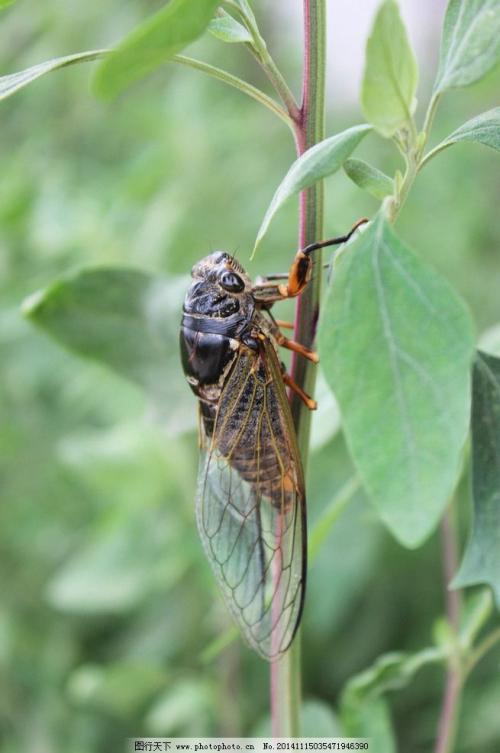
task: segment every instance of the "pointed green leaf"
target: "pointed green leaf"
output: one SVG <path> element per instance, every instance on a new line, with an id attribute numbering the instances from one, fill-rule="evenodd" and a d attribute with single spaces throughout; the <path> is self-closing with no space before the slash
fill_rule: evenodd
<path id="1" fill-rule="evenodd" d="M 183 278 L 171 281 L 149 275 L 137 270 L 121 268 L 98 268 L 82 271 L 59 280 L 46 289 L 33 295 L 24 303 L 23 310 L 32 322 L 43 329 L 61 344 L 80 355 L 99 362 L 142 387 L 153 401 L 169 430 L 178 432 L 194 426 L 194 405 L 183 377 L 179 359 L 179 326 L 182 298 L 188 282 Z"/>
<path id="2" fill-rule="evenodd" d="M 495 65 L 500 56 L 500 5 L 498 0 L 450 0 L 445 16 L 441 43 L 439 67 L 434 88 L 435 93 L 441 93 L 450 88 L 465 86 L 477 81 Z"/>
<path id="3" fill-rule="evenodd" d="M 229 14 L 223 11 L 222 14 L 217 16 L 210 21 L 208 28 L 210 33 L 217 38 L 227 43 L 250 43 L 253 41 L 251 35 L 245 27 L 239 23 Z"/>
<path id="4" fill-rule="evenodd" d="M 294 162 L 276 191 L 261 224 L 254 247 L 255 251 L 265 235 L 274 216 L 280 207 L 291 197 L 325 177 L 334 173 L 340 169 L 345 161 L 364 137 L 372 129 L 368 124 L 355 126 L 322 141 L 309 149 Z"/>
<path id="5" fill-rule="evenodd" d="M 446 146 L 462 141 L 469 141 L 479 143 L 494 149 L 500 152 L 500 106 L 478 116 L 468 121 L 456 130 L 440 144 L 438 148 Z"/>
<path id="6" fill-rule="evenodd" d="M 105 50 L 93 50 L 56 58 L 40 63 L 22 71 L 0 77 L 0 100 L 5 99 L 42 76 L 53 71 L 78 63 L 93 61 L 102 58 L 109 52 Z"/>
<path id="7" fill-rule="evenodd" d="M 411 120 L 418 77 L 417 64 L 407 36 L 406 30 L 400 16 L 398 7 L 394 0 L 384 0 L 377 14 L 372 31 L 367 43 L 364 77 L 362 82 L 361 101 L 364 115 L 384 137 L 390 137 L 400 128 Z"/>
<path id="8" fill-rule="evenodd" d="M 394 184 L 392 179 L 381 171 L 362 160 L 356 159 L 348 159 L 344 165 L 344 170 L 350 179 L 361 188 L 369 193 L 376 198 L 381 200 L 394 193 Z"/>
<path id="9" fill-rule="evenodd" d="M 366 698 L 373 697 L 388 690 L 400 689 L 408 685 L 421 668 L 431 664 L 440 663 L 446 660 L 446 655 L 441 649 L 434 647 L 429 647 L 412 654 L 401 652 L 391 652 L 378 657 L 370 667 L 358 674 L 353 676 L 348 682 L 343 693 L 343 702 L 351 706 L 359 703 Z"/>
<path id="10" fill-rule="evenodd" d="M 103 96 L 110 97 L 116 96 L 128 86 L 160 66 L 200 36 L 205 30 L 213 16 L 220 0 L 171 0 L 168 4 L 133 30 L 118 46 L 111 56 L 100 66 L 96 74 L 95 83 L 97 92 Z"/>
<path id="11" fill-rule="evenodd" d="M 320 321 L 319 348 L 324 373 L 339 402 L 346 437 L 362 481 L 383 521 L 405 546 L 418 546 L 434 529 L 454 488 L 461 465 L 461 454 L 468 430 L 470 395 L 470 367 L 474 345 L 473 328 L 465 306 L 449 284 L 401 243 L 381 212 L 355 242 L 338 258 Z"/>
<path id="12" fill-rule="evenodd" d="M 472 486 L 474 505 L 474 518 L 472 531 L 459 571 L 452 584 L 456 588 L 483 583 L 488 584 L 492 587 L 498 608 L 500 608 L 500 358 L 478 351 L 473 373 L 472 428 Z"/>

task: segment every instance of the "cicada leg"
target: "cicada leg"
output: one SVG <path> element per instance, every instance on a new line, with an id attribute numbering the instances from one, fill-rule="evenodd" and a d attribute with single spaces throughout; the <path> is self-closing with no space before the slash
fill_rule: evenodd
<path id="1" fill-rule="evenodd" d="M 267 312 L 271 320 L 271 331 L 278 345 L 284 348 L 297 353 L 314 363 L 319 363 L 319 357 L 317 353 L 307 348 L 301 344 L 293 340 L 286 337 L 281 331 L 280 327 L 289 328 L 293 328 L 293 324 L 288 322 L 284 322 L 280 320 L 276 320 L 269 309 Z"/>
<path id="2" fill-rule="evenodd" d="M 279 345 L 284 348 L 297 353 L 314 363 L 319 363 L 319 355 L 314 351 L 312 351 L 301 344 L 286 337 L 279 331 L 275 334 L 276 340 Z"/>
<path id="3" fill-rule="evenodd" d="M 283 380 L 286 385 L 302 400 L 309 410 L 317 410 L 317 402 L 308 395 L 292 378 L 288 373 L 284 372 L 283 375 Z"/>
<path id="4" fill-rule="evenodd" d="M 362 218 L 354 224 L 350 231 L 345 235 L 311 244 L 302 250 L 298 251 L 287 275 L 277 274 L 261 278 L 254 286 L 252 290 L 255 300 L 262 304 L 271 305 L 278 301 L 298 296 L 304 289 L 310 280 L 312 272 L 312 261 L 311 254 L 318 249 L 347 242 L 362 223 L 368 222 L 368 218 Z M 286 283 L 279 283 L 280 279 L 285 279 Z"/>

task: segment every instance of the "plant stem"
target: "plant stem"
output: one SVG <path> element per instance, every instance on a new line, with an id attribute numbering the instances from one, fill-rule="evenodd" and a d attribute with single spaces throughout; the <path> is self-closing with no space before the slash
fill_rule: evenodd
<path id="1" fill-rule="evenodd" d="M 427 141 L 429 137 L 432 126 L 437 109 L 440 99 L 440 94 L 433 94 L 428 107 L 425 118 L 423 126 L 423 131 L 425 135 L 425 140 L 423 147 Z"/>
<path id="2" fill-rule="evenodd" d="M 455 736 L 457 719 L 462 687 L 462 681 L 458 674 L 454 672 L 448 675 L 442 706 L 438 729 L 438 734 L 436 744 L 435 753 L 452 753 Z"/>
<path id="3" fill-rule="evenodd" d="M 324 113 L 326 45 L 325 34 L 326 9 L 325 0 L 304 0 L 304 59 L 302 104 L 296 130 L 296 142 L 298 155 L 324 138 Z M 300 631 L 290 649 L 281 659 L 271 665 L 271 712 L 273 736 L 297 737 L 300 733 Z M 315 269 L 310 283 L 297 301 L 295 324 L 295 339 L 310 348 L 314 341 L 318 317 L 321 282 L 321 254 L 314 258 Z M 300 197 L 299 236 L 299 249 L 323 237 L 323 186 L 321 182 L 303 192 Z M 292 394 L 291 409 L 305 472 L 309 446 L 310 420 L 309 411 L 299 398 Z M 293 357 L 291 367 L 291 374 L 294 381 L 312 395 L 314 391 L 315 371 L 307 359 Z"/>
<path id="4" fill-rule="evenodd" d="M 452 142 L 442 142 L 435 147 L 426 154 L 422 159 L 419 166 L 419 171 L 434 157 L 439 153 L 450 146 L 451 146 Z"/>
<path id="5" fill-rule="evenodd" d="M 301 112 L 301 126 L 297 133 L 297 151 L 299 155 L 324 138 L 324 106 L 326 45 L 325 36 L 325 0 L 304 0 L 305 45 L 304 54 L 303 93 Z M 321 252 L 316 252 L 313 259 L 314 269 L 311 281 L 297 302 L 295 324 L 295 339 L 306 347 L 311 348 L 315 338 L 319 309 L 319 302 L 321 286 Z M 323 209 L 324 197 L 323 182 L 321 181 L 300 194 L 299 248 L 303 248 L 309 244 L 323 237 Z M 303 457 L 307 459 L 309 440 L 310 412 L 296 395 L 292 395 L 292 413 Z M 315 369 L 308 360 L 295 356 L 292 360 L 291 372 L 293 379 L 304 389 L 312 393 L 314 389 Z"/>
<path id="6" fill-rule="evenodd" d="M 452 655 L 449 660 L 444 694 L 438 726 L 435 753 L 451 753 L 454 743 L 463 683 L 462 673 L 460 663 L 460 657 Z M 447 618 L 456 635 L 459 631 L 461 600 L 459 590 L 451 590 L 447 587 L 458 567 L 457 539 L 452 507 L 450 506 L 446 512 L 441 525 L 441 532 L 443 563 L 443 573 Z"/>

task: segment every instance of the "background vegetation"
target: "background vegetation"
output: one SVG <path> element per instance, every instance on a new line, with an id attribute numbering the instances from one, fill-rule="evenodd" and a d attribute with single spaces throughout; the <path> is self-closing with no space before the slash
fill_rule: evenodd
<path id="1" fill-rule="evenodd" d="M 0 208 L 1 381 L 0 386 L 0 746 L 2 753 L 33 751 L 88 753 L 121 749 L 127 735 L 206 735 L 257 734 L 266 730 L 268 667 L 236 640 L 220 651 L 213 643 L 228 628 L 228 619 L 201 550 L 193 520 L 197 441 L 181 419 L 196 412 L 187 387 L 174 421 L 168 404 L 151 407 L 141 392 L 98 366 L 74 358 L 32 328 L 19 311 L 24 297 L 84 265 L 119 263 L 169 275 L 186 275 L 192 263 L 213 247 L 234 250 L 253 275 L 286 268 L 295 249 L 296 206 L 283 208 L 253 263 L 248 256 L 268 200 L 293 158 L 293 146 L 271 115 L 236 92 L 171 64 L 112 103 L 99 101 L 88 91 L 89 69 L 76 67 L 47 77 L 2 105 Z M 402 549 L 381 526 L 360 492 L 341 514 L 311 566 L 304 624 L 304 692 L 309 723 L 328 734 L 340 731 L 335 714 L 345 682 L 386 652 L 415 650 L 432 644 L 444 606 L 439 535 L 414 552 Z M 464 144 L 449 150 L 422 172 L 398 223 L 399 232 L 455 285 L 469 304 L 480 333 L 500 321 L 498 170 L 489 150 Z M 1 72 L 15 71 L 58 54 L 108 45 L 161 3 L 47 1 L 41 4 L 19 2 L 0 16 Z M 429 751 L 434 735 L 443 682 L 442 667 L 429 665 L 398 693 L 387 693 L 395 732 L 405 753 Z M 500 748 L 498 649 L 479 665 L 467 684 L 457 751 L 492 753 Z M 327 394 L 312 433 L 315 446 L 309 469 L 309 511 L 312 524 L 353 473 Z M 474 114 L 490 108 L 500 82 L 498 67 L 473 89 L 450 94 L 440 109 L 434 135 L 436 142 Z M 343 232 L 360 216 L 372 214 L 377 204 L 340 173 L 328 181 L 326 223 L 328 234 Z M 259 81 L 253 62 L 231 47 L 206 38 L 197 44 L 206 59 Z M 370 136 L 357 152 L 391 172 L 391 156 L 384 143 Z M 331 97 L 330 129 L 337 131 L 363 119 L 355 107 L 340 110 Z M 300 45 L 291 33 L 281 45 L 284 66 L 292 77 L 300 59 Z M 264 9 L 261 18 L 271 41 L 285 31 Z M 459 504 L 464 531 L 469 513 L 468 489 L 463 485 Z"/>

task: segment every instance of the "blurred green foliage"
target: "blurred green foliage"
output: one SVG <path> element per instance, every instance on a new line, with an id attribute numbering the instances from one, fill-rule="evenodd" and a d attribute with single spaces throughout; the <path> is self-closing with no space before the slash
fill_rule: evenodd
<path id="1" fill-rule="evenodd" d="M 5 753 L 45 750 L 55 753 L 96 753 L 122 749 L 127 735 L 237 735 L 265 729 L 267 666 L 237 641 L 206 663 L 202 651 L 228 627 L 228 618 L 202 553 L 194 525 L 193 504 L 196 470 L 196 436 L 166 437 L 138 390 L 102 369 L 66 353 L 30 327 L 19 311 L 23 297 L 84 265 L 123 264 L 166 274 L 186 274 L 192 263 L 213 247 L 234 250 L 253 275 L 286 268 L 296 245 L 296 209 L 292 201 L 279 214 L 259 254 L 249 263 L 249 252 L 267 204 L 293 157 L 293 144 L 273 116 L 238 93 L 171 64 L 111 104 L 97 101 L 89 91 L 89 70 L 82 66 L 50 75 L 2 105 L 2 166 L 0 186 L 0 496 L 0 752 Z M 304 623 L 304 691 L 316 728 L 335 729 L 335 714 L 343 684 L 388 651 L 416 651 L 432 642 L 432 626 L 444 609 L 437 536 L 417 551 L 404 551 L 382 529 L 360 492 L 342 514 L 311 567 Z M 434 160 L 419 178 L 398 223 L 400 235 L 446 275 L 468 301 L 479 331 L 499 321 L 499 169 L 487 149 L 461 143 Z M 0 15 L 1 71 L 12 72 L 53 56 L 110 45 L 160 2 L 49 0 L 40 4 L 18 2 Z M 422 668 L 407 688 L 388 697 L 403 753 L 427 752 L 432 744 L 443 680 L 441 667 Z M 458 751 L 492 753 L 500 749 L 498 650 L 477 668 L 467 685 Z M 308 494 L 312 524 L 353 472 L 342 439 L 337 435 L 312 454 Z M 498 68 L 475 88 L 446 96 L 436 122 L 436 143 L 474 114 L 489 109 L 500 82 Z M 333 235 L 346 230 L 357 217 L 374 212 L 377 204 L 341 174 L 328 181 L 326 230 Z M 206 59 L 262 84 L 260 74 L 240 50 L 211 38 L 196 44 Z M 386 144 L 369 135 L 358 154 L 391 175 L 395 164 Z M 329 133 L 361 121 L 359 110 L 341 110 L 330 101 Z M 298 66 L 298 45 L 290 41 L 283 64 L 293 77 Z M 469 513 L 466 484 L 459 491 L 464 521 Z"/>

